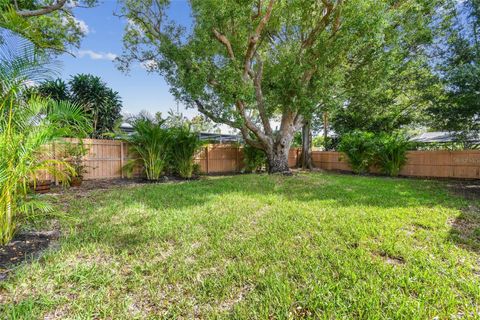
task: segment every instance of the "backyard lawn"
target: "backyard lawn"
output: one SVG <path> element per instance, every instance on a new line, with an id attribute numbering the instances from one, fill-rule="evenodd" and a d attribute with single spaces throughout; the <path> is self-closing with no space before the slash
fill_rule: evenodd
<path id="1" fill-rule="evenodd" d="M 288 318 L 369 319 L 388 318 L 425 319 L 480 318 L 480 217 L 478 201 L 465 199 L 446 189 L 445 182 L 315 173 L 291 176 L 244 175 L 225 177 L 212 177 L 193 182 L 154 184 L 118 188 L 107 191 L 94 191 L 81 197 L 71 194 L 51 198 L 69 214 L 61 218 L 62 234 L 58 247 L 49 251 L 40 259 L 20 266 L 7 280 L 0 282 L 0 318 L 25 319 L 105 318 L 114 319 L 178 318 L 229 318 L 284 319 Z"/>

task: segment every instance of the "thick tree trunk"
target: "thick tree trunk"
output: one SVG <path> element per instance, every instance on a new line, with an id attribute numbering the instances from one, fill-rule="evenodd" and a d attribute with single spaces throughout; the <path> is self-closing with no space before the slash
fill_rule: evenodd
<path id="1" fill-rule="evenodd" d="M 287 112 L 282 115 L 282 118 L 280 128 L 276 135 L 276 140 L 273 139 L 264 144 L 269 166 L 269 173 L 286 173 L 290 172 L 288 158 L 295 131 L 298 130 L 298 126 L 302 123 L 302 118 L 293 112 Z"/>
<path id="2" fill-rule="evenodd" d="M 300 167 L 305 170 L 310 170 L 312 169 L 311 146 L 312 142 L 310 121 L 306 120 L 305 121 L 302 128 L 302 150 L 300 158 Z"/>
<path id="3" fill-rule="evenodd" d="M 271 151 L 267 153 L 268 165 L 268 169 L 269 173 L 284 173 L 289 172 L 288 157 L 289 152 L 288 149 L 283 149 L 275 148 Z"/>
<path id="4" fill-rule="evenodd" d="M 289 156 L 289 152 L 292 140 L 293 140 L 293 133 L 288 133 L 281 138 L 270 148 L 266 151 L 268 163 L 269 168 L 268 169 L 269 173 L 286 173 L 290 171 L 288 160 Z"/>

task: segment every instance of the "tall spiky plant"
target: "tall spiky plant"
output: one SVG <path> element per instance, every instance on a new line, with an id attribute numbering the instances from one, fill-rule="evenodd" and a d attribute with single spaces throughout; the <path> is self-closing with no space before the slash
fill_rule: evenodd
<path id="1" fill-rule="evenodd" d="M 27 88 L 36 80 L 47 77 L 49 73 L 48 63 L 36 54 L 35 49 L 27 41 L 20 46 L 16 40 L 14 47 L 7 41 L 0 45 L 0 244 L 6 244 L 11 240 L 17 228 L 17 223 L 19 219 L 29 213 L 40 211 L 49 211 L 50 207 L 45 203 L 38 201 L 30 201 L 29 188 L 31 183 L 36 184 L 39 172 L 47 172 L 62 181 L 68 181 L 69 176 L 73 174 L 73 170 L 69 164 L 60 160 L 54 160 L 49 147 L 53 142 L 66 135 L 70 136 L 74 133 L 82 133 L 88 130 L 88 121 L 81 108 L 66 102 L 50 103 L 46 100 L 34 97 L 26 97 L 25 93 Z"/>
<path id="2" fill-rule="evenodd" d="M 189 126 L 185 125 L 174 127 L 169 129 L 170 153 L 171 155 L 172 165 L 177 173 L 183 178 L 191 178 L 193 173 L 194 165 L 194 156 L 196 151 L 201 147 L 202 143 L 199 139 L 198 134 L 192 131 Z"/>
<path id="3" fill-rule="evenodd" d="M 124 168 L 130 175 L 137 167 L 141 167 L 147 180 L 154 181 L 159 180 L 164 172 L 168 162 L 168 133 L 166 129 L 162 127 L 162 124 L 146 117 L 140 117 L 132 121 L 134 132 L 130 135 L 125 135 L 124 138 L 132 147 L 137 158 L 130 160 Z"/>

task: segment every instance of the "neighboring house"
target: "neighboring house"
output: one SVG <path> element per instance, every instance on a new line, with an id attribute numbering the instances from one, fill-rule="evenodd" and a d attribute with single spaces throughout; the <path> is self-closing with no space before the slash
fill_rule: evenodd
<path id="1" fill-rule="evenodd" d="M 445 132 L 439 131 L 437 132 L 428 132 L 412 137 L 411 141 L 415 142 L 428 143 L 441 143 L 462 142 L 466 142 L 474 144 L 480 143 L 480 136 L 476 134 L 473 134 L 465 136 L 458 132 Z"/>
<path id="2" fill-rule="evenodd" d="M 241 136 L 237 135 L 226 134 L 210 133 L 201 132 L 199 135 L 200 140 L 205 141 L 209 141 L 215 143 L 231 143 L 236 142 L 240 143 L 244 141 L 243 140 Z M 124 132 L 125 133 L 129 134 L 134 132 L 133 126 L 131 124 L 127 123 L 122 123 L 120 126 L 120 130 Z"/>

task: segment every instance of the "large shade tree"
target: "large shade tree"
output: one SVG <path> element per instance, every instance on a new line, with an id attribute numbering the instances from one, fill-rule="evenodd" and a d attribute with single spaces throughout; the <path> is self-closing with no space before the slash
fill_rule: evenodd
<path id="1" fill-rule="evenodd" d="M 247 143 L 264 151 L 267 155 L 270 172 L 288 172 L 288 153 L 294 134 L 319 103 L 320 97 L 327 94 L 328 78 L 346 59 L 361 54 L 360 48 L 383 41 L 385 30 L 393 25 L 401 29 L 404 15 L 422 15 L 431 5 L 426 1 L 325 0 L 317 1 L 207 0 L 189 1 L 193 18 L 192 27 L 183 27 L 173 22 L 167 15 L 168 0 L 125 0 L 123 13 L 129 20 L 124 39 L 125 51 L 120 60 L 120 67 L 127 70 L 132 61 L 140 61 L 151 71 L 158 71 L 165 77 L 176 97 L 188 105 L 193 106 L 214 121 L 239 129 Z M 278 128 L 274 128 L 273 122 L 279 123 Z"/>

